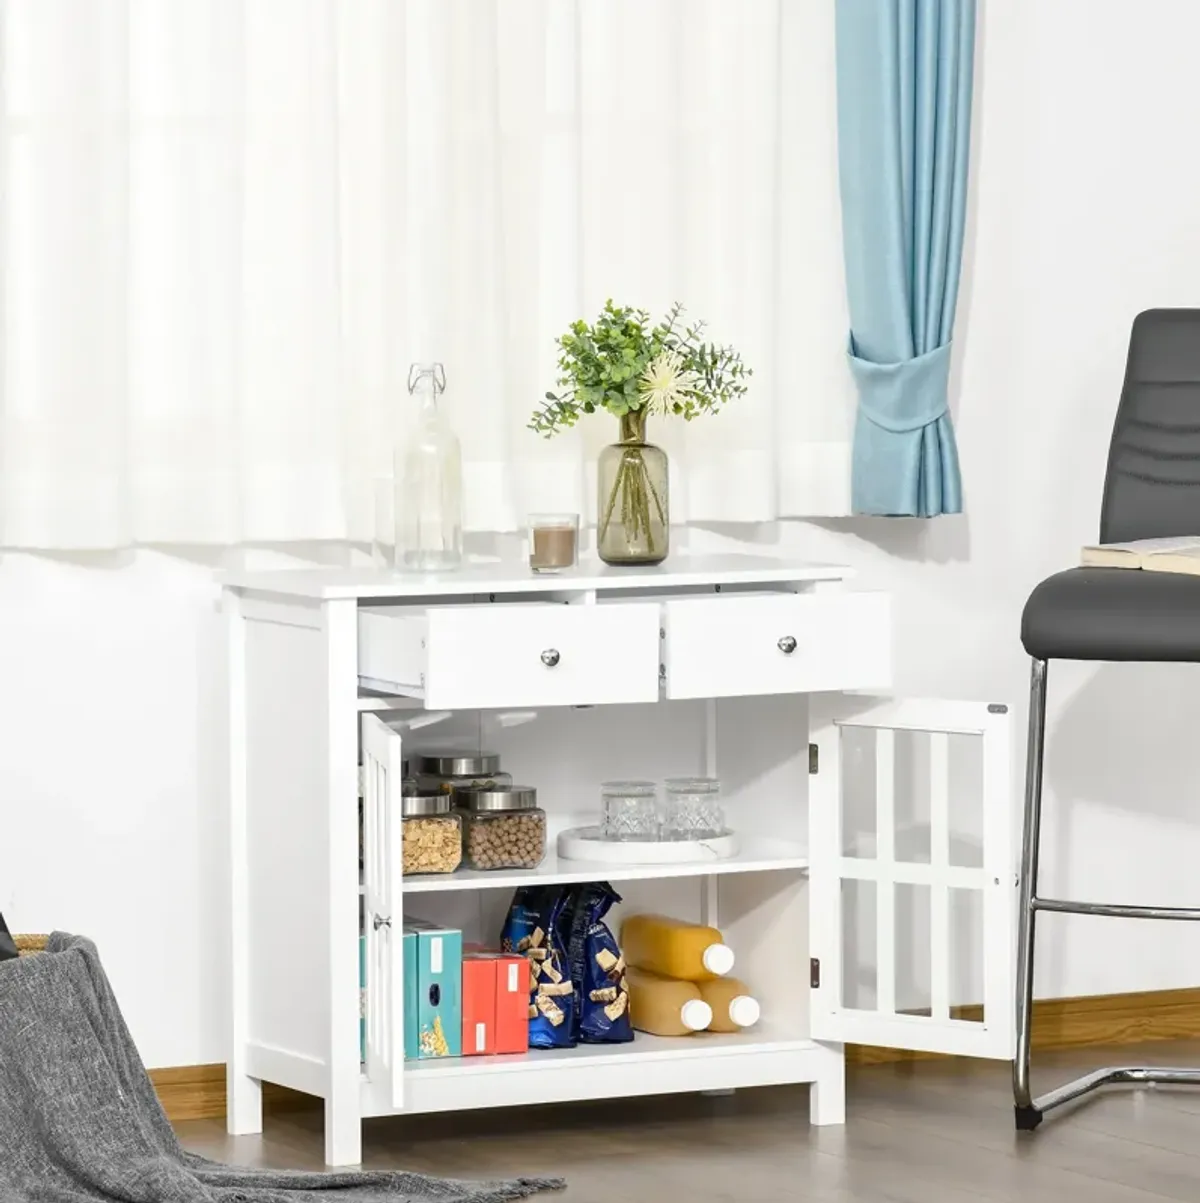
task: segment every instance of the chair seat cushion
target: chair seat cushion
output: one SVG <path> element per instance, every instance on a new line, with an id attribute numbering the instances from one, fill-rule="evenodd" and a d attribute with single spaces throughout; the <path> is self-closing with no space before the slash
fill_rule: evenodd
<path id="1" fill-rule="evenodd" d="M 1161 662 L 1170 661 L 1200 662 L 1200 576 L 1126 569 L 1082 567 L 1063 571 L 1040 582 L 1029 598 L 1023 611 L 1021 637 L 1027 653 L 1038 659 L 1058 659 Z"/>

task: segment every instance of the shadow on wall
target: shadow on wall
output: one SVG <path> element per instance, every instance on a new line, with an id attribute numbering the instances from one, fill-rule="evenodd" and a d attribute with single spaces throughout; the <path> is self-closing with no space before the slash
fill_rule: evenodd
<path id="1" fill-rule="evenodd" d="M 859 538 L 890 556 L 909 561 L 937 564 L 968 560 L 970 556 L 970 527 L 966 513 L 957 515 L 944 515 L 935 519 L 911 518 L 854 517 L 813 520 L 813 524 L 829 531 Z"/>
<path id="2" fill-rule="evenodd" d="M 891 556 L 908 561 L 938 564 L 968 560 L 970 556 L 969 520 L 966 513 L 932 518 L 890 518 L 859 516 L 830 518 L 788 519 L 753 524 L 705 522 L 689 523 L 689 529 L 710 533 L 736 542 L 751 551 L 777 549 L 782 541 L 784 528 L 789 526 L 810 527 L 844 537 L 856 538 Z"/>
<path id="3" fill-rule="evenodd" d="M 1051 664 L 1049 678 L 1051 715 L 1047 731 L 1044 819 L 1042 894 L 1091 900 L 1154 905 L 1197 905 L 1195 875 L 1187 870 L 1191 849 L 1178 846 L 1181 833 L 1191 837 L 1200 818 L 1200 772 L 1191 751 L 1197 743 L 1196 717 L 1200 712 L 1200 665 L 1107 663 L 1094 666 Z M 1044 923 L 1039 931 L 1039 965 L 1061 965 L 1067 961 L 1083 920 Z M 1106 922 L 1105 929 L 1121 947 L 1137 948 L 1140 938 L 1137 921 Z M 1064 696 L 1082 671 L 1090 674 L 1074 692 Z M 1023 785 L 1024 738 L 1017 752 Z M 1144 841 L 1130 830 L 1145 824 Z"/>
<path id="4" fill-rule="evenodd" d="M 1200 665 L 1107 663 L 1098 665 L 1080 689 L 1069 696 L 1047 732 L 1046 780 L 1062 813 L 1056 817 L 1064 836 L 1070 837 L 1069 823 L 1077 801 L 1175 822 L 1200 820 L 1200 773 L 1196 756 L 1179 754 L 1197 745 L 1197 717 L 1200 713 Z M 1056 682 L 1061 687 L 1064 670 L 1051 663 L 1049 677 L 1050 700 L 1053 707 Z"/>

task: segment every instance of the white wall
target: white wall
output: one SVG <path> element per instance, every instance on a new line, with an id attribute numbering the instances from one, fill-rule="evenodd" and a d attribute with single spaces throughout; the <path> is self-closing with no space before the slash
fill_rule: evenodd
<path id="1" fill-rule="evenodd" d="M 1023 721 L 1027 666 L 1017 638 L 1021 605 L 1035 581 L 1072 561 L 1080 544 L 1094 537 L 1104 461 L 1131 319 L 1142 307 L 1200 304 L 1200 161 L 1192 147 L 1200 84 L 1192 50 L 1200 41 L 1200 7 L 1188 0 L 1146 0 L 1135 6 L 1100 0 L 992 0 L 981 22 L 971 257 L 960 305 L 957 415 L 969 515 L 935 522 L 860 521 L 693 533 L 694 543 L 743 539 L 858 566 L 864 584 L 890 588 L 897 603 L 897 686 L 905 692 L 1010 701 Z M 68 927 L 96 935 L 136 1037 L 151 1066 L 222 1059 L 223 867 L 216 750 L 220 680 L 210 569 L 201 563 L 146 553 L 113 566 L 7 555 L 0 573 L 0 908 L 20 930 Z M 1052 670 L 1044 881 L 1056 893 L 1169 903 L 1200 900 L 1200 778 L 1193 749 L 1200 706 L 1200 668 L 1065 665 Z M 1200 932 L 1184 925 L 1143 925 L 1051 918 L 1043 922 L 1038 992 L 1047 996 L 1194 985 L 1200 980 Z"/>

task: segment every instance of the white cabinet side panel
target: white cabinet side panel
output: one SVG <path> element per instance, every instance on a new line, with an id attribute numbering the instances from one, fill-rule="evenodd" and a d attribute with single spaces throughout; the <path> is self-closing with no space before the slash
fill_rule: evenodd
<path id="1" fill-rule="evenodd" d="M 328 1063 L 330 939 L 328 702 L 325 635 L 321 628 L 252 619 L 246 625 L 247 796 L 249 1040 Z"/>
<path id="2" fill-rule="evenodd" d="M 748 874 L 719 880 L 719 907 L 716 922 L 736 956 L 733 976 L 744 981 L 762 1006 L 761 1025 L 764 1030 L 782 1034 L 791 1039 L 807 1039 L 810 1035 L 810 962 L 808 918 L 809 894 L 807 877 L 794 872 L 785 871 Z"/>

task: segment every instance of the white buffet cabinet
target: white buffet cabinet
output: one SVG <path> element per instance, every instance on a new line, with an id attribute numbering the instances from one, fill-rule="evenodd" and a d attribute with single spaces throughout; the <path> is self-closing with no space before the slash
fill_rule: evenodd
<path id="1" fill-rule="evenodd" d="M 227 575 L 232 953 L 227 1125 L 233 1134 L 262 1131 L 262 1082 L 273 1082 L 324 1098 L 327 1163 L 357 1164 L 364 1117 L 809 1082 L 812 1123 L 844 1122 L 844 1041 L 1007 1058 L 1012 1048 L 1012 866 L 1009 716 L 1004 705 L 880 699 L 892 681 L 889 596 L 850 589 L 842 568 L 731 555 L 674 558 L 650 571 L 585 565 L 557 577 L 476 565 L 448 575 L 411 576 L 377 570 L 287 570 Z M 762 1004 L 763 1022 L 743 1032 L 497 1057 L 404 1062 L 399 931 L 405 914 L 453 921 L 469 938 L 494 942 L 511 893 L 519 884 L 611 880 L 627 903 L 719 925 Z M 517 779 L 537 786 L 550 825 L 550 851 L 539 870 L 404 878 L 400 853 L 400 754 L 457 729 L 500 753 Z M 742 836 L 737 856 L 707 863 L 599 868 L 555 856 L 554 833 L 597 814 L 601 779 L 693 773 L 721 777 L 729 825 Z M 359 941 L 364 892 L 369 955 L 366 1064 L 360 1058 Z M 359 756 L 372 776 L 365 885 L 358 871 Z M 983 1020 L 956 1017 L 959 1002 L 983 1002 Z"/>

